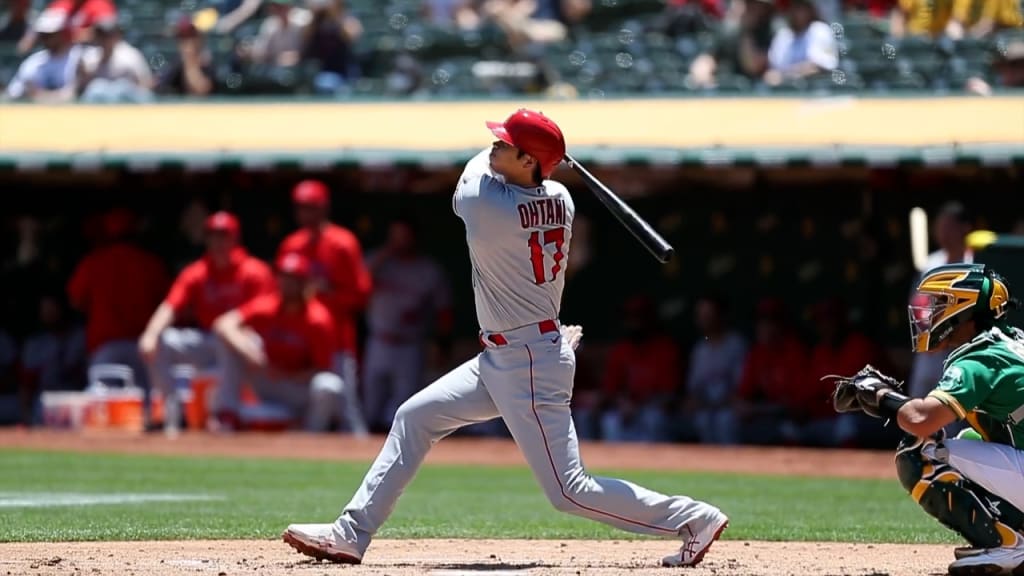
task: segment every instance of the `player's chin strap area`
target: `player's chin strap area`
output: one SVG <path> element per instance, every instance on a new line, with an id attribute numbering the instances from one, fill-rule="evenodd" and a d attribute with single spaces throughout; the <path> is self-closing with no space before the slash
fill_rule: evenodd
<path id="1" fill-rule="evenodd" d="M 897 449 L 896 460 L 897 472 L 901 483 L 911 496 L 925 511 L 962 536 L 975 548 L 991 548 L 1017 545 L 1022 539 L 1020 532 L 1024 527 L 1024 513 L 965 477 L 946 462 L 947 454 L 942 442 L 945 436 L 941 433 L 924 440 L 912 435 L 905 436 Z"/>

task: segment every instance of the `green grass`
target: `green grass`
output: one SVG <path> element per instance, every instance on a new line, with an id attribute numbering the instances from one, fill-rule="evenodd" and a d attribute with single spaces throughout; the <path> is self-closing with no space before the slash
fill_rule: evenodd
<path id="1" fill-rule="evenodd" d="M 290 522 L 332 521 L 357 486 L 368 466 L 362 463 L 82 454 L 0 450 L 0 541 L 107 540 L 229 538 L 274 538 Z M 921 512 L 894 480 L 845 480 L 714 474 L 612 471 L 616 475 L 667 493 L 681 493 L 715 503 L 732 516 L 726 539 L 805 540 L 926 543 L 956 542 L 956 537 Z M 631 536 L 596 523 L 557 513 L 550 507 L 527 469 L 519 468 L 482 468 L 431 465 L 424 468 L 401 500 L 396 512 L 378 536 L 388 538 L 471 537 L 536 538 L 627 538 Z M 6 507 L 2 499 L 24 494 L 68 492 L 95 494 L 130 493 L 176 493 L 208 495 L 217 500 L 47 507 Z"/>

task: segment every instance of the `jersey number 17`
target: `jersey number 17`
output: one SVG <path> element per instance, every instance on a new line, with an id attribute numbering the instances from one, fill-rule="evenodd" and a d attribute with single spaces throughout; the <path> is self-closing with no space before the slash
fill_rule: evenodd
<path id="1" fill-rule="evenodd" d="M 528 244 L 531 251 L 531 261 L 537 285 L 555 281 L 559 272 L 562 268 L 561 262 L 564 258 L 563 247 L 565 239 L 565 228 L 555 228 L 543 232 L 537 231 L 531 233 Z M 551 269 L 551 278 L 547 279 L 545 264 L 545 256 L 547 252 L 543 247 L 554 243 L 553 265 Z M 543 236 L 543 243 L 540 241 Z"/>

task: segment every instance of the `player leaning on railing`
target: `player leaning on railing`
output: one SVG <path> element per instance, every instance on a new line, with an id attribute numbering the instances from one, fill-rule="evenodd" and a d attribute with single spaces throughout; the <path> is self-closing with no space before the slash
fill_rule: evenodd
<path id="1" fill-rule="evenodd" d="M 910 398 L 900 393 L 900 383 L 868 366 L 853 377 L 839 379 L 834 400 L 837 412 L 862 411 L 877 418 L 894 419 L 907 434 L 897 450 L 896 467 L 901 483 L 924 510 L 965 538 L 972 546 L 955 550 L 956 560 L 949 567 L 950 576 L 1024 575 L 1024 449 L 1024 405 L 1024 332 L 1007 324 L 1007 312 L 1016 305 L 1005 280 L 983 264 L 952 264 L 928 270 L 916 288 L 919 296 L 929 304 L 909 307 L 914 352 L 920 353 L 946 348 L 954 348 L 945 362 L 943 374 L 935 389 L 924 398 Z M 957 419 L 965 420 L 971 426 L 955 439 L 946 439 L 942 428 Z"/>

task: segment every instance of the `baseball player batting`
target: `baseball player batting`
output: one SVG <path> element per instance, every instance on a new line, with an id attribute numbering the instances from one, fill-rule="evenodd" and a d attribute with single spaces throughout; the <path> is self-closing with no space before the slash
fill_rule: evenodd
<path id="1" fill-rule="evenodd" d="M 1024 452 L 1024 370 L 1024 332 L 1008 324 L 1006 314 L 1015 304 L 1006 280 L 984 265 L 963 263 L 941 266 L 927 271 L 917 285 L 915 304 L 909 307 L 914 352 L 950 350 L 937 385 L 925 398 L 911 398 L 900 393 L 901 384 L 868 365 L 855 376 L 839 379 L 833 403 L 839 412 L 862 411 L 874 417 L 894 419 L 907 434 L 897 449 L 896 470 L 903 486 L 926 512 L 963 537 L 971 546 L 955 549 L 956 560 L 947 568 L 951 576 L 995 576 L 1024 574 Z M 971 426 L 955 439 L 946 439 L 943 428 L 959 418 Z"/>
<path id="2" fill-rule="evenodd" d="M 582 334 L 578 327 L 561 326 L 558 319 L 575 206 L 565 186 L 548 178 L 565 156 L 565 142 L 559 126 L 540 113 L 523 109 L 501 122 L 486 123 L 496 138 L 492 146 L 469 161 L 457 185 L 452 206 L 466 226 L 482 352 L 410 398 L 398 409 L 383 448 L 352 499 L 332 524 L 290 524 L 282 539 L 305 556 L 342 563 L 360 564 L 375 533 L 386 521 L 432 445 L 463 426 L 502 417 L 553 507 L 635 533 L 683 539 L 680 551 L 662 559 L 666 566 L 696 566 L 728 524 L 728 517 L 712 505 L 683 496 L 666 496 L 623 480 L 590 476 L 583 465 L 570 408 L 575 367 L 574 349 Z"/>

